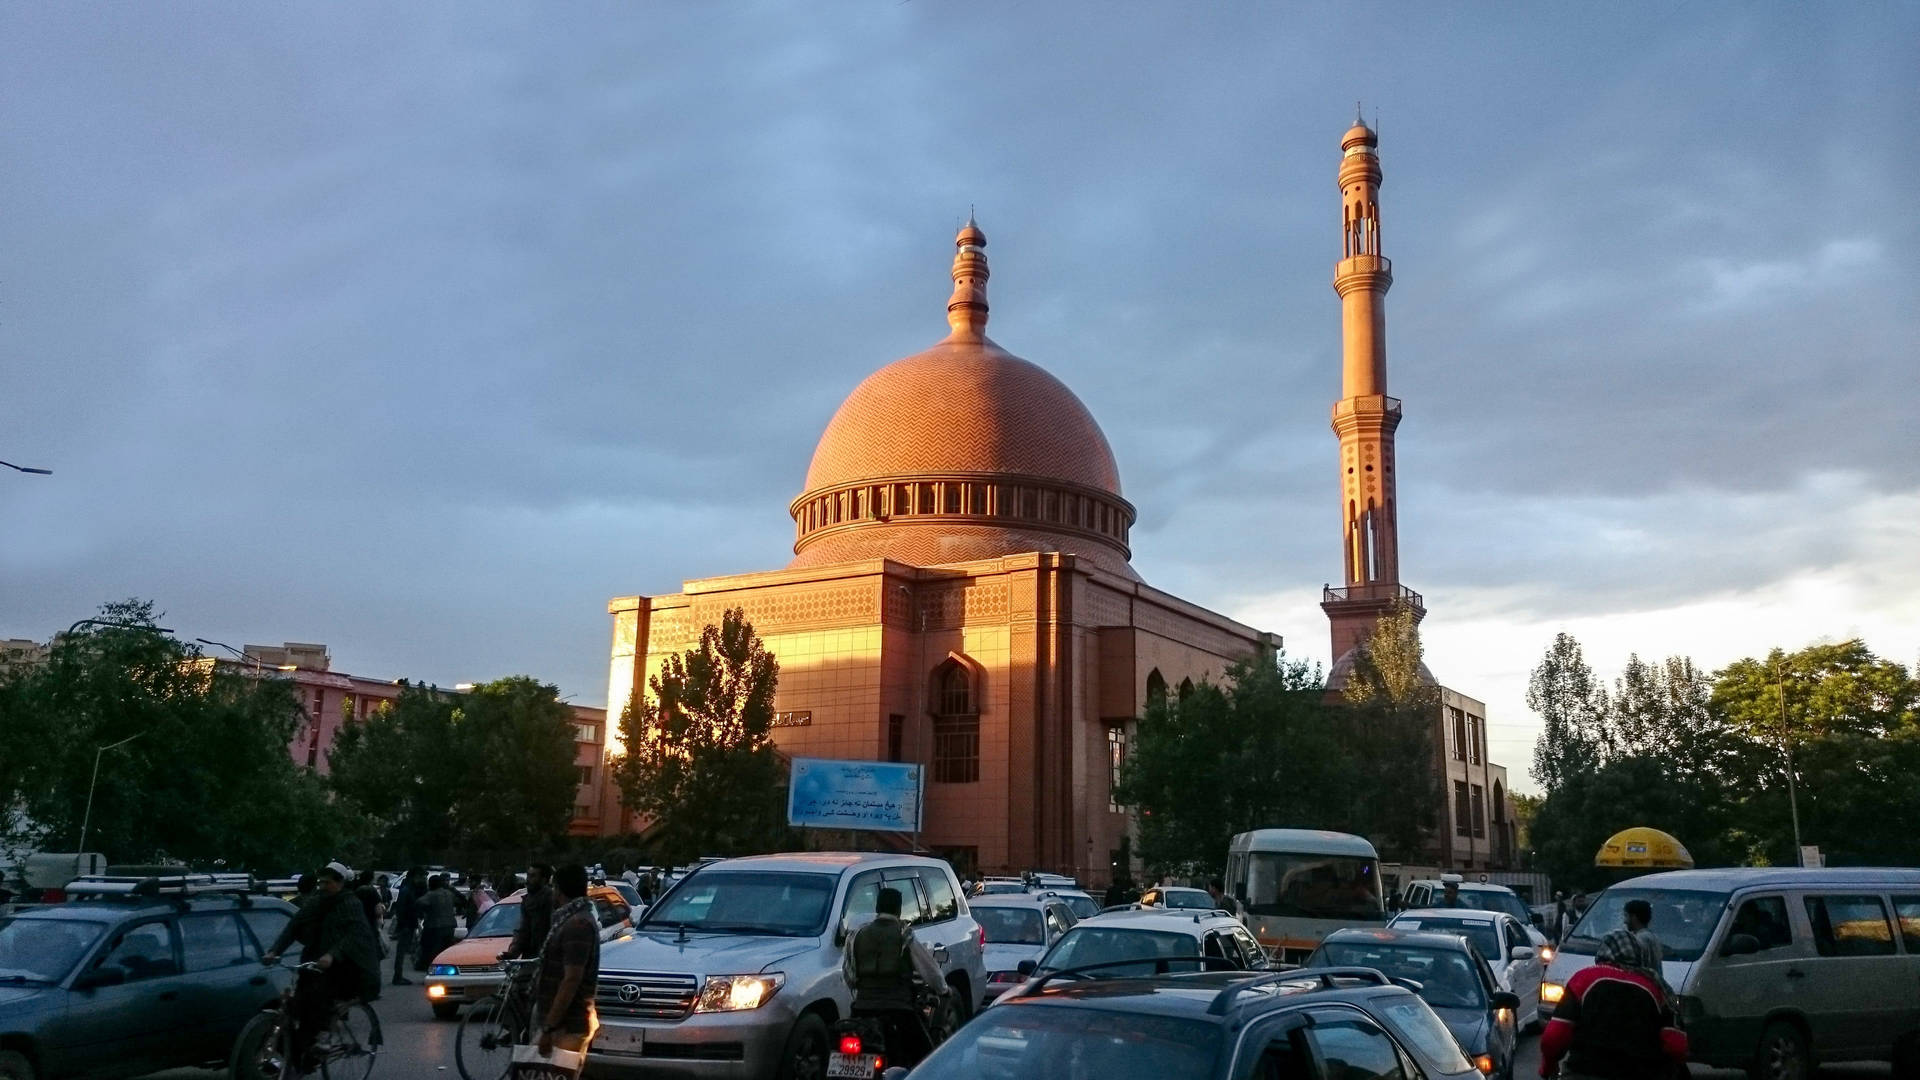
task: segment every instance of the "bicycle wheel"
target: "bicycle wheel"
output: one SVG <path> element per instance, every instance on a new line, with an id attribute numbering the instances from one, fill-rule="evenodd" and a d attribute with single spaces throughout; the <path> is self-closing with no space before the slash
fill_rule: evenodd
<path id="1" fill-rule="evenodd" d="M 357 1003 L 336 1011 L 331 1031 L 334 1045 L 328 1048 L 321 1058 L 321 1073 L 325 1080 L 363 1080 L 371 1073 L 382 1043 L 382 1036 L 378 1018 L 370 1006 L 364 1003 Z"/>
<path id="2" fill-rule="evenodd" d="M 236 1040 L 229 1062 L 229 1076 L 234 1080 L 293 1080 L 298 1075 L 286 1045 L 285 1014 L 279 1011 L 269 1011 L 257 1014 L 245 1024 Z"/>
<path id="3" fill-rule="evenodd" d="M 512 1045 L 521 1034 L 523 1025 L 522 1006 L 517 997 L 504 998 L 495 994 L 471 1006 L 462 1020 L 456 1035 L 456 1065 L 463 1080 L 500 1080 L 506 1076 L 511 1066 Z"/>

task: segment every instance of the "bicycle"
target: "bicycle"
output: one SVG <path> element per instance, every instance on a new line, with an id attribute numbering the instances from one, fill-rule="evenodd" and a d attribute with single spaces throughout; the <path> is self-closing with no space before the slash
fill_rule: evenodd
<path id="1" fill-rule="evenodd" d="M 256 1015 L 244 1026 L 235 1044 L 228 1071 L 233 1080 L 297 1080 L 310 1072 L 301 1068 L 293 1053 L 291 1011 L 294 987 L 284 990 L 277 1006 Z M 335 1003 L 328 1027 L 315 1040 L 314 1049 L 320 1075 L 327 1080 L 364 1080 L 371 1072 L 383 1041 L 378 1016 L 366 1002 L 354 999 Z M 297 977 L 318 977 L 324 969 L 313 963 L 303 963 L 296 966 Z"/>
<path id="2" fill-rule="evenodd" d="M 531 1023 L 534 1006 L 532 998 L 533 968 L 540 962 L 535 958 L 502 961 L 506 977 L 501 989 L 471 1005 L 462 1019 L 456 1035 L 455 1055 L 457 1068 L 463 1080 L 496 1080 L 506 1077 L 512 1065 L 512 1047 L 532 1041 Z"/>

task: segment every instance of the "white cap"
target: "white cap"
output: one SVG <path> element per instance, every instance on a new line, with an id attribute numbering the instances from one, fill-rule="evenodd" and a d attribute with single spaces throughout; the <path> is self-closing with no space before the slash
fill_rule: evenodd
<path id="1" fill-rule="evenodd" d="M 345 865 L 338 861 L 334 861 L 327 864 L 324 869 L 331 871 L 336 874 L 344 881 L 352 880 L 353 876 L 353 872 Z"/>
<path id="2" fill-rule="evenodd" d="M 1463 879 L 1461 875 L 1456 873 L 1448 873 L 1442 875 L 1440 880 L 1445 884 L 1458 884 L 1462 883 Z"/>

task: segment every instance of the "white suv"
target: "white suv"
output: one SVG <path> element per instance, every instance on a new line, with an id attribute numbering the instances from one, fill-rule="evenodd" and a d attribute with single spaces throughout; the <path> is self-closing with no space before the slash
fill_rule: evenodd
<path id="1" fill-rule="evenodd" d="M 646 912 L 629 939 L 602 946 L 596 1005 L 601 1026 L 588 1057 L 592 1076 L 658 1075 L 725 1078 L 817 1076 L 825 1069 L 829 1026 L 850 1011 L 851 997 L 840 968 L 848 930 L 873 914 L 882 887 L 902 893 L 902 914 L 945 973 L 964 1019 L 986 983 L 981 927 L 972 917 L 951 869 L 942 860 L 880 854 L 799 853 L 724 860 L 695 869 Z"/>

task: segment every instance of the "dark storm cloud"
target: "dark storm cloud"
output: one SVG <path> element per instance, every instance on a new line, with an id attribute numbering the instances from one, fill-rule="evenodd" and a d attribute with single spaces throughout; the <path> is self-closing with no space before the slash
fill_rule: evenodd
<path id="1" fill-rule="evenodd" d="M 341 668 L 449 681 L 530 669 L 589 701 L 603 694 L 607 596 L 673 590 L 683 578 L 779 565 L 811 445 L 842 396 L 870 370 L 941 336 L 951 231 L 975 203 L 990 240 L 994 338 L 1072 385 L 1105 427 L 1140 515 L 1135 563 L 1155 582 L 1216 606 L 1316 585 L 1336 573 L 1329 403 L 1337 394 L 1338 310 L 1328 283 L 1337 246 L 1336 145 L 1357 96 L 1381 108 L 1393 387 L 1408 403 L 1401 452 L 1408 577 L 1431 590 L 1503 589 L 1528 611 L 1591 610 L 1656 592 L 1735 588 L 1847 559 L 1858 548 L 1779 524 L 1920 486 L 1910 427 L 1916 298 L 1913 97 L 1920 19 L 1901 9 L 1608 8 L 1539 20 L 1391 7 L 1170 9 L 1161 5 L 853 5 L 15 9 L 1 49 L 0 455 L 56 467 L 52 481 L 0 477 L 0 635 L 41 636 L 116 595 L 152 596 L 192 635 L 329 641 Z"/>

